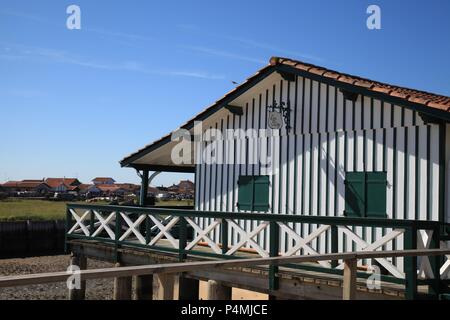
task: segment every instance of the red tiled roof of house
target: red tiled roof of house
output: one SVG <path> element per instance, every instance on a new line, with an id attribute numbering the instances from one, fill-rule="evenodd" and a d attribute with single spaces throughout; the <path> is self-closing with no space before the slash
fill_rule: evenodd
<path id="1" fill-rule="evenodd" d="M 96 181 L 101 182 L 113 180 L 111 181 L 115 182 L 115 180 L 113 178 L 109 177 L 97 177 L 95 178 L 91 181 Z"/>
<path id="2" fill-rule="evenodd" d="M 41 180 L 24 180 L 22 181 L 9 181 L 1 185 L 4 187 L 11 188 L 34 188 L 42 184 L 48 185 Z"/>
<path id="3" fill-rule="evenodd" d="M 432 108 L 439 109 L 445 111 L 450 111 L 450 97 L 418 90 L 388 84 L 356 76 L 338 72 L 314 65 L 287 58 L 277 57 L 272 57 L 270 60 L 270 65 L 286 65 L 291 67 L 338 81 L 350 84 L 376 92 L 384 93 L 410 102 L 422 104 Z"/>
<path id="4" fill-rule="evenodd" d="M 46 180 L 45 178 L 45 183 L 47 183 L 51 188 L 55 188 L 63 184 L 67 186 L 71 186 L 74 183 L 78 181 L 78 179 L 74 178 L 47 178 Z"/>
<path id="5" fill-rule="evenodd" d="M 102 184 L 104 185 L 97 185 L 95 186 L 103 192 L 111 192 L 116 191 L 123 188 L 116 185 L 106 184 Z"/>

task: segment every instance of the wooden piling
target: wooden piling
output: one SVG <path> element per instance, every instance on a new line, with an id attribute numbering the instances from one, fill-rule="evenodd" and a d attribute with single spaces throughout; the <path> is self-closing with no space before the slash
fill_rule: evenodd
<path id="1" fill-rule="evenodd" d="M 84 300 L 85 298 L 86 286 L 86 282 L 87 281 L 83 280 L 80 283 L 80 287 L 79 289 L 73 288 L 69 289 L 69 300 Z M 71 255 L 70 264 L 72 266 L 78 267 L 81 270 L 86 270 L 87 266 L 87 259 L 85 256 L 72 253 Z"/>
<path id="2" fill-rule="evenodd" d="M 156 300 L 172 300 L 174 299 L 174 295 L 175 275 L 173 274 L 155 274 L 154 276 L 155 288 L 156 289 L 153 295 L 153 299 Z"/>
<path id="3" fill-rule="evenodd" d="M 131 300 L 132 290 L 132 277 L 118 277 L 114 278 L 114 290 L 113 299 L 116 300 Z M 120 263 L 116 263 L 115 267 L 120 267 Z"/>
<path id="4" fill-rule="evenodd" d="M 135 296 L 136 300 L 152 300 L 153 298 L 153 275 L 145 275 L 141 276 L 136 276 L 135 279 Z"/>
<path id="5" fill-rule="evenodd" d="M 356 291 L 357 269 L 357 260 L 355 259 L 347 259 L 349 260 L 344 260 L 344 264 L 343 285 L 343 300 L 354 300 L 356 296 Z"/>
<path id="6" fill-rule="evenodd" d="M 207 300 L 231 300 L 232 298 L 232 288 L 230 287 L 225 286 L 219 282 L 214 280 L 209 280 L 207 286 Z"/>

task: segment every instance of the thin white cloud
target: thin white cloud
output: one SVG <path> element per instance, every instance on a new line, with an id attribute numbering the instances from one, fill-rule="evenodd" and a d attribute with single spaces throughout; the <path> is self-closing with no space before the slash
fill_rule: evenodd
<path id="1" fill-rule="evenodd" d="M 239 60 L 257 63 L 258 64 L 266 64 L 267 62 L 262 59 L 260 59 L 249 57 L 242 55 L 224 51 L 210 48 L 201 46 L 181 46 L 182 48 L 187 49 L 198 52 L 210 55 L 222 57 Z"/>
<path id="2" fill-rule="evenodd" d="M 224 40 L 237 43 L 241 45 L 241 47 L 262 49 L 266 51 L 271 55 L 283 55 L 288 56 L 292 58 L 305 59 L 313 61 L 321 62 L 325 61 L 322 58 L 312 54 L 299 52 L 298 51 L 290 50 L 282 46 L 278 46 L 271 44 L 264 43 L 241 37 L 227 35 L 223 35 L 207 31 L 194 25 L 186 24 L 180 24 L 176 27 L 187 32 L 192 32 L 220 40 Z M 269 61 L 265 61 L 266 64 Z"/>
<path id="3" fill-rule="evenodd" d="M 131 33 L 112 31 L 101 28 L 95 27 L 84 27 L 82 23 L 81 32 L 86 32 L 90 33 L 117 39 L 115 40 L 121 40 L 132 41 L 132 45 L 137 42 L 143 42 L 154 41 L 155 38 L 145 35 Z M 15 17 L 53 26 L 62 27 L 63 25 L 52 22 L 52 21 L 37 15 L 31 14 L 26 12 L 4 9 L 0 10 L 0 15 L 3 15 Z M 130 43 L 125 42 L 117 42 L 126 45 L 131 45 Z"/>
<path id="4" fill-rule="evenodd" d="M 8 54 L 0 54 L 0 59 L 5 59 L 9 60 L 14 59 L 18 60 L 19 59 L 36 61 L 41 62 L 53 62 L 79 66 L 94 69 L 110 71 L 122 71 L 142 73 L 150 75 L 171 76 L 176 76 L 196 78 L 215 80 L 226 78 L 222 75 L 211 74 L 207 72 L 196 70 L 175 70 L 156 68 L 151 68 L 141 63 L 134 61 L 126 61 L 115 63 L 107 63 L 89 60 L 78 56 L 75 56 L 64 51 L 45 48 L 34 47 L 19 45 L 8 45 Z"/>

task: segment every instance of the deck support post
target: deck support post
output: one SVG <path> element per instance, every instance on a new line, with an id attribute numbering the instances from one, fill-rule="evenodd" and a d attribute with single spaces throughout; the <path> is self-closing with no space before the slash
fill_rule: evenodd
<path id="1" fill-rule="evenodd" d="M 349 259 L 344 261 L 343 287 L 343 300 L 354 300 L 356 296 L 356 291 L 357 269 L 357 260 L 355 259 Z"/>
<path id="2" fill-rule="evenodd" d="M 157 289 L 156 293 L 155 291 L 152 299 L 157 300 L 173 300 L 174 298 L 174 293 L 175 277 L 177 277 L 173 274 L 154 274 L 154 279 Z"/>
<path id="3" fill-rule="evenodd" d="M 85 298 L 86 286 L 86 282 L 85 280 L 81 280 L 79 289 L 75 288 L 69 288 L 69 300 L 84 300 Z M 73 253 L 71 254 L 70 265 L 74 266 L 79 268 L 79 270 L 85 270 L 87 267 L 87 259 L 84 255 L 80 255 Z M 75 286 L 76 284 L 76 279 L 74 284 Z"/>
<path id="4" fill-rule="evenodd" d="M 141 179 L 140 200 L 139 202 L 140 206 L 144 207 L 146 206 L 149 180 L 149 171 L 150 170 L 146 169 L 142 171 Z"/>
<path id="5" fill-rule="evenodd" d="M 153 298 L 153 275 L 143 275 L 139 276 L 135 276 L 135 294 L 136 300 L 152 300 Z"/>
<path id="6" fill-rule="evenodd" d="M 225 286 L 219 282 L 214 280 L 209 280 L 207 284 L 207 300 L 232 300 L 232 288 L 230 287 Z"/>
<path id="7" fill-rule="evenodd" d="M 116 277 L 118 278 L 114 278 L 114 290 L 113 299 L 116 300 L 131 300 L 132 290 L 132 277 Z M 116 263 L 115 267 L 120 267 L 120 263 Z"/>
<path id="8" fill-rule="evenodd" d="M 178 300 L 199 300 L 199 281 L 200 280 L 187 278 L 180 274 L 178 278 L 178 286 L 177 290 L 178 296 Z"/>

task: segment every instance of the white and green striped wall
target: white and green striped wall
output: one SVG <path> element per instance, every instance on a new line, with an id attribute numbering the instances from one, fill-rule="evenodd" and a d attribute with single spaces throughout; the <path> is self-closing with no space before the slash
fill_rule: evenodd
<path id="1" fill-rule="evenodd" d="M 333 86 L 303 77 L 296 77 L 294 81 L 287 81 L 277 75 L 264 80 L 241 99 L 243 116 L 227 113 L 210 126 L 220 129 L 267 129 L 266 107 L 274 102 L 289 102 L 291 107 L 291 125 L 293 129 L 288 133 L 284 126 L 281 130 L 270 130 L 268 138 L 257 134 L 249 138 L 226 138 L 215 143 L 226 159 L 248 159 L 248 148 L 273 157 L 274 165 L 280 169 L 272 175 L 263 164 L 196 164 L 196 210 L 239 212 L 237 207 L 238 187 L 237 182 L 240 175 L 270 175 L 270 213 L 277 214 L 342 216 L 345 205 L 345 171 L 387 171 L 387 202 L 386 213 L 388 218 L 438 221 L 450 217 L 449 210 L 444 208 L 442 179 L 448 180 L 446 169 L 441 167 L 450 159 L 450 151 L 445 142 L 450 132 L 444 124 L 425 124 L 420 115 L 408 108 L 360 95 L 355 102 L 345 99 L 341 91 Z M 358 231 L 365 240 L 377 240 L 386 230 L 370 228 Z M 296 226 L 298 232 L 303 235 L 316 226 Z M 282 247 L 288 247 L 293 242 L 282 238 Z M 329 239 L 313 245 L 329 247 Z M 205 141 L 197 150 L 198 158 L 206 146 Z M 264 245 L 265 235 L 257 238 Z M 344 239 L 341 249 L 346 251 Z"/>

